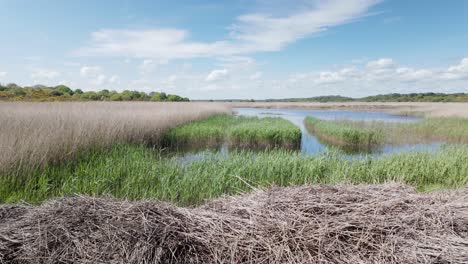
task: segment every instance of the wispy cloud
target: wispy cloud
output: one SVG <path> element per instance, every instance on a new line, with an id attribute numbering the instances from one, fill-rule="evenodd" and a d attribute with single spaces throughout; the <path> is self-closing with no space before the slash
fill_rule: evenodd
<path id="1" fill-rule="evenodd" d="M 335 0 L 322 1 L 313 0 L 307 9 L 284 16 L 274 16 L 269 14 L 253 13 L 239 16 L 234 24 L 230 26 L 229 38 L 211 42 L 198 42 L 190 40 L 189 32 L 183 29 L 171 28 L 162 28 L 147 30 L 103 29 L 92 33 L 90 44 L 75 51 L 76 55 L 95 56 L 115 56 L 160 59 L 166 60 L 205 57 L 236 56 L 260 52 L 267 52 L 278 51 L 301 39 L 326 30 L 332 27 L 352 22 L 366 15 L 371 7 L 378 4 L 381 0 L 349 0 L 345 1 Z"/>

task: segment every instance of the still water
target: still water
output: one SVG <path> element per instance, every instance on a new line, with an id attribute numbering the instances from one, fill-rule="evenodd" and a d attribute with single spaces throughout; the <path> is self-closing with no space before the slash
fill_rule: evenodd
<path id="1" fill-rule="evenodd" d="M 234 112 L 238 115 L 246 116 L 269 117 L 280 117 L 290 121 L 301 128 L 302 133 L 301 152 L 307 155 L 312 155 L 329 150 L 331 147 L 321 142 L 313 135 L 308 132 L 304 125 L 304 121 L 305 117 L 309 116 L 325 120 L 338 120 L 372 121 L 395 122 L 415 122 L 422 118 L 407 116 L 401 116 L 378 112 L 352 111 L 328 110 L 309 110 L 287 109 L 275 109 L 253 108 L 233 108 Z M 395 153 L 404 151 L 423 150 L 434 150 L 441 146 L 441 143 L 436 142 L 429 144 L 395 145 L 384 145 L 370 155 L 381 155 Z M 349 155 L 362 156 L 364 153 L 354 153 Z"/>
<path id="2" fill-rule="evenodd" d="M 260 118 L 265 117 L 278 117 L 286 119 L 290 121 L 301 129 L 302 133 L 301 147 L 300 151 L 305 155 L 312 155 L 331 150 L 334 147 L 319 141 L 316 137 L 308 132 L 304 125 L 304 119 L 308 116 L 326 120 L 347 119 L 347 120 L 366 121 L 401 122 L 416 122 L 422 118 L 417 117 L 401 116 L 378 112 L 354 111 L 328 110 L 277 109 L 257 108 L 234 108 L 233 110 L 236 115 L 245 116 L 255 116 Z M 381 156 L 400 152 L 417 151 L 434 151 L 441 147 L 442 143 L 436 142 L 428 144 L 388 145 L 382 146 L 378 149 L 370 153 L 349 153 L 343 154 L 349 158 L 361 158 L 369 155 L 376 156 Z M 189 163 L 193 161 L 203 159 L 209 156 L 213 157 L 213 150 L 199 150 L 192 152 L 187 152 L 179 156 L 179 161 L 183 164 Z M 227 146 L 222 146 L 216 151 L 218 158 L 228 157 L 229 151 Z"/>

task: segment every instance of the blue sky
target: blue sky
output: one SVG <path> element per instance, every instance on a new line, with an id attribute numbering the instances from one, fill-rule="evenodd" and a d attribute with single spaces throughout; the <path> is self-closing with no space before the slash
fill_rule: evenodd
<path id="1" fill-rule="evenodd" d="M 121 91 L 126 89 L 175 93 L 195 99 L 224 98 L 269 98 L 302 97 L 336 94 L 356 97 L 391 92 L 407 93 L 414 92 L 468 92 L 468 0 L 441 1 L 437 0 L 414 1 L 398 0 L 211 0 L 146 1 L 130 0 L 0 0 L 0 57 L 0 83 L 14 82 L 23 85 L 43 84 L 48 85 L 66 84 L 75 89 L 92 90 L 108 89 Z"/>

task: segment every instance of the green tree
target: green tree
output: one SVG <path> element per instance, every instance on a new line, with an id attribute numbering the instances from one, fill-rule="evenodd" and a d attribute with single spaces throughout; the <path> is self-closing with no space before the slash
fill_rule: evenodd
<path id="1" fill-rule="evenodd" d="M 161 93 L 156 92 L 154 93 L 153 94 L 150 100 L 152 101 L 159 102 L 163 101 L 162 96 L 161 98 Z"/>
<path id="2" fill-rule="evenodd" d="M 111 95 L 110 98 L 111 101 L 122 101 L 123 99 L 122 100 L 122 95 L 118 93 L 115 93 Z"/>
<path id="3" fill-rule="evenodd" d="M 90 92 L 84 92 L 80 97 L 85 100 L 99 100 L 99 97 L 97 93 L 93 91 L 88 91 Z"/>
<path id="4" fill-rule="evenodd" d="M 64 85 L 58 85 L 60 86 L 56 86 L 55 89 L 57 91 L 62 92 L 62 94 L 67 94 L 72 95 L 74 94 L 73 90 L 68 87 Z"/>

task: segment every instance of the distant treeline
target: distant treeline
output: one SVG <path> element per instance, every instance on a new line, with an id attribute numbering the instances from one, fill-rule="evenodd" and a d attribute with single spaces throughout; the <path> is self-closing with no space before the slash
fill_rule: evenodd
<path id="1" fill-rule="evenodd" d="M 17 101 L 97 101 L 155 101 L 159 102 L 168 101 L 189 101 L 188 98 L 162 92 L 155 92 L 147 93 L 143 92 L 126 90 L 122 92 L 111 91 L 107 90 L 82 92 L 84 91 L 77 89 L 73 90 L 65 85 L 60 85 L 53 87 L 38 85 L 30 87 L 22 87 L 15 84 L 1 85 L 0 83 L 0 100 Z"/>
<path id="2" fill-rule="evenodd" d="M 332 95 L 330 96 L 322 96 L 306 98 L 297 98 L 275 99 L 268 99 L 263 101 L 272 102 L 348 102 L 352 101 L 377 102 L 468 102 L 468 93 L 455 93 L 451 94 L 439 93 L 434 93 L 430 92 L 428 93 L 416 93 L 402 94 L 396 93 L 380 95 L 371 96 L 360 98 L 355 98 Z"/>

